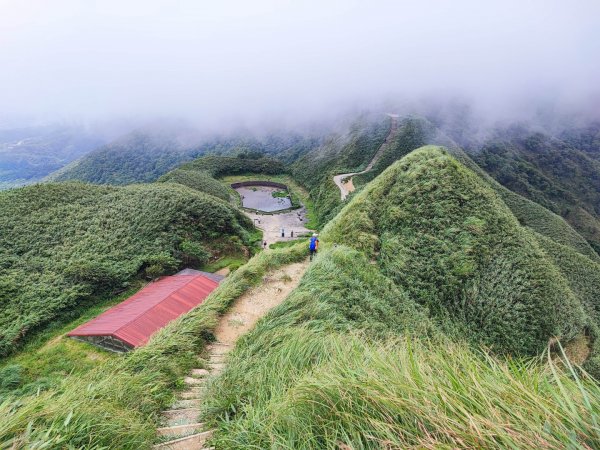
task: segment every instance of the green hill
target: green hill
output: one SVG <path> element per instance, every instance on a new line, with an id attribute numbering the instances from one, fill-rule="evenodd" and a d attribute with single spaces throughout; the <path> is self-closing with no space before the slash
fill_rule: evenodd
<path id="1" fill-rule="evenodd" d="M 196 190 L 222 199 L 228 201 L 230 197 L 230 194 L 225 186 L 210 175 L 207 171 L 199 170 L 192 170 L 176 169 L 164 175 L 158 180 L 159 182 L 174 183 L 180 184 Z"/>
<path id="2" fill-rule="evenodd" d="M 446 153 L 434 147 L 426 147 L 411 154 L 388 168 L 376 181 L 365 188 L 324 230 L 323 239 L 357 248 L 376 260 L 384 274 L 441 320 L 450 320 L 449 328 L 466 326 L 465 335 L 503 352 L 536 354 L 545 348 L 550 338 L 556 336 L 567 341 L 583 331 L 587 317 L 581 301 L 571 290 L 555 266 L 544 255 L 537 243 L 519 223 L 506 205 L 481 179 Z"/>
<path id="3" fill-rule="evenodd" d="M 123 290 L 134 277 L 143 276 L 154 277 L 174 270 L 183 264 L 199 265 L 210 256 L 249 244 L 250 221 L 233 207 L 219 199 L 173 184 L 134 185 L 126 188 L 66 183 L 53 183 L 0 192 L 0 299 L 0 356 L 10 353 L 31 334 L 66 312 L 91 305 L 95 297 Z"/>
<path id="4" fill-rule="evenodd" d="M 221 155 L 240 156 L 250 155 L 250 157 L 270 155 L 287 162 L 294 160 L 318 144 L 321 139 L 317 136 L 287 132 L 269 134 L 263 137 L 254 137 L 245 133 L 234 133 L 229 135 L 202 137 L 192 130 L 178 127 L 171 129 L 166 127 L 153 130 L 138 130 L 102 147 L 96 149 L 78 160 L 49 176 L 49 181 L 62 181 L 75 180 L 101 184 L 121 185 L 139 182 L 151 182 L 184 163 L 204 155 L 216 154 Z"/>
<path id="5" fill-rule="evenodd" d="M 237 344 L 224 374 L 210 386 L 204 419 L 218 428 L 214 446 L 225 448 L 420 448 L 532 448 L 595 447 L 600 440 L 595 428 L 600 391 L 594 381 L 577 378 L 575 372 L 565 374 L 551 359 L 523 359 L 524 355 L 540 355 L 557 336 L 567 348 L 582 335 L 597 338 L 597 316 L 594 295 L 600 291 L 597 263 L 567 246 L 563 246 L 522 226 L 499 195 L 480 177 L 442 149 L 429 146 L 413 152 L 391 166 L 353 198 L 319 235 L 324 247 L 295 291 Z M 597 374 L 595 347 L 585 366 Z M 494 356 L 480 348 L 485 347 L 508 358 Z"/>
<path id="6" fill-rule="evenodd" d="M 499 182 L 511 190 L 532 200 L 565 218 L 598 252 L 600 248 L 600 152 L 594 145 L 594 130 L 580 131 L 565 132 L 565 137 L 571 140 L 571 144 L 544 133 L 530 131 L 524 127 L 512 127 L 505 130 L 497 130 L 497 135 L 484 144 L 479 151 L 472 152 L 472 156 L 476 162 Z M 573 146 L 581 145 L 582 149 Z"/>

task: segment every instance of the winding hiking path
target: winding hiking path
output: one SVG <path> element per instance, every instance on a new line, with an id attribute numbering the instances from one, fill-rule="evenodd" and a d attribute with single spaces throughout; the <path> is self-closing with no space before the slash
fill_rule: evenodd
<path id="1" fill-rule="evenodd" d="M 208 382 L 223 371 L 226 365 L 228 352 L 234 347 L 238 338 L 252 329 L 259 319 L 268 313 L 271 309 L 280 304 L 298 284 L 308 266 L 308 261 L 290 264 L 270 272 L 263 278 L 262 283 L 239 297 L 227 313 L 222 316 L 214 332 L 217 341 L 207 347 L 208 353 L 208 369 L 200 368 L 193 369 L 184 380 L 187 389 L 180 394 L 178 401 L 173 404 L 169 410 L 163 412 L 163 426 L 157 430 L 158 437 L 165 442 L 154 445 L 154 449 L 186 450 L 210 450 L 205 444 L 215 431 L 205 429 L 205 425 L 198 420 L 201 412 L 201 406 Z"/>
<path id="2" fill-rule="evenodd" d="M 352 176 L 363 174 L 370 171 L 385 151 L 390 142 L 394 139 L 398 131 L 398 115 L 396 114 L 386 113 L 391 119 L 391 127 L 388 135 L 370 162 L 364 170 L 359 172 L 347 173 L 333 176 L 333 180 L 340 190 L 341 200 L 344 201 L 350 193 L 355 190 L 352 180 Z"/>

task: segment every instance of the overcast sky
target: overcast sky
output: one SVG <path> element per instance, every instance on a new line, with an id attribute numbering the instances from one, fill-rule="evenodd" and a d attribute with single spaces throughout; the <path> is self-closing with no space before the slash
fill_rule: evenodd
<path id="1" fill-rule="evenodd" d="M 464 95 L 491 109 L 537 96 L 573 103 L 592 98 L 600 89 L 600 0 L 425 0 L 413 1 L 295 0 L 169 0 L 0 0 L 0 106 L 3 114 L 68 117 L 184 116 L 199 120 L 233 117 L 250 118 L 284 115 L 306 116 L 348 105 L 400 96 L 414 98 L 424 95 Z"/>

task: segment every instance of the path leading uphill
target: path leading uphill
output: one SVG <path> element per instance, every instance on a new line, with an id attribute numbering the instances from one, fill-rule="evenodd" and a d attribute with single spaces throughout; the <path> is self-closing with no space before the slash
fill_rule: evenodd
<path id="1" fill-rule="evenodd" d="M 281 303 L 298 284 L 308 266 L 308 261 L 288 265 L 271 272 L 264 277 L 262 284 L 248 291 L 239 298 L 224 316 L 222 316 L 215 330 L 216 341 L 207 347 L 209 357 L 207 369 L 195 368 L 184 380 L 187 389 L 180 394 L 178 401 L 173 404 L 169 410 L 163 412 L 163 426 L 157 430 L 158 436 L 165 441 L 154 446 L 155 449 L 186 450 L 209 450 L 205 445 L 215 430 L 207 430 L 204 424 L 198 421 L 201 411 L 201 407 L 207 384 L 210 379 L 219 375 L 226 367 L 228 352 L 233 349 L 238 338 L 253 328 L 257 321 L 273 308 Z"/>
<path id="2" fill-rule="evenodd" d="M 341 200 L 344 201 L 350 193 L 355 190 L 352 180 L 352 176 L 363 174 L 370 171 L 385 151 L 390 142 L 394 139 L 398 131 L 398 114 L 387 114 L 391 119 L 391 126 L 390 131 L 384 142 L 380 147 L 364 171 L 334 175 L 333 180 L 340 190 L 341 196 Z"/>

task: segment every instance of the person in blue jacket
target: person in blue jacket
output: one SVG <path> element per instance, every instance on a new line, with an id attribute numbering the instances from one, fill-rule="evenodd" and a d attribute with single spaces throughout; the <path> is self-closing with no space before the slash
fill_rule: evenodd
<path id="1" fill-rule="evenodd" d="M 310 259 L 312 262 L 313 257 L 317 252 L 319 243 L 318 236 L 315 232 L 310 239 L 309 245 Z"/>

